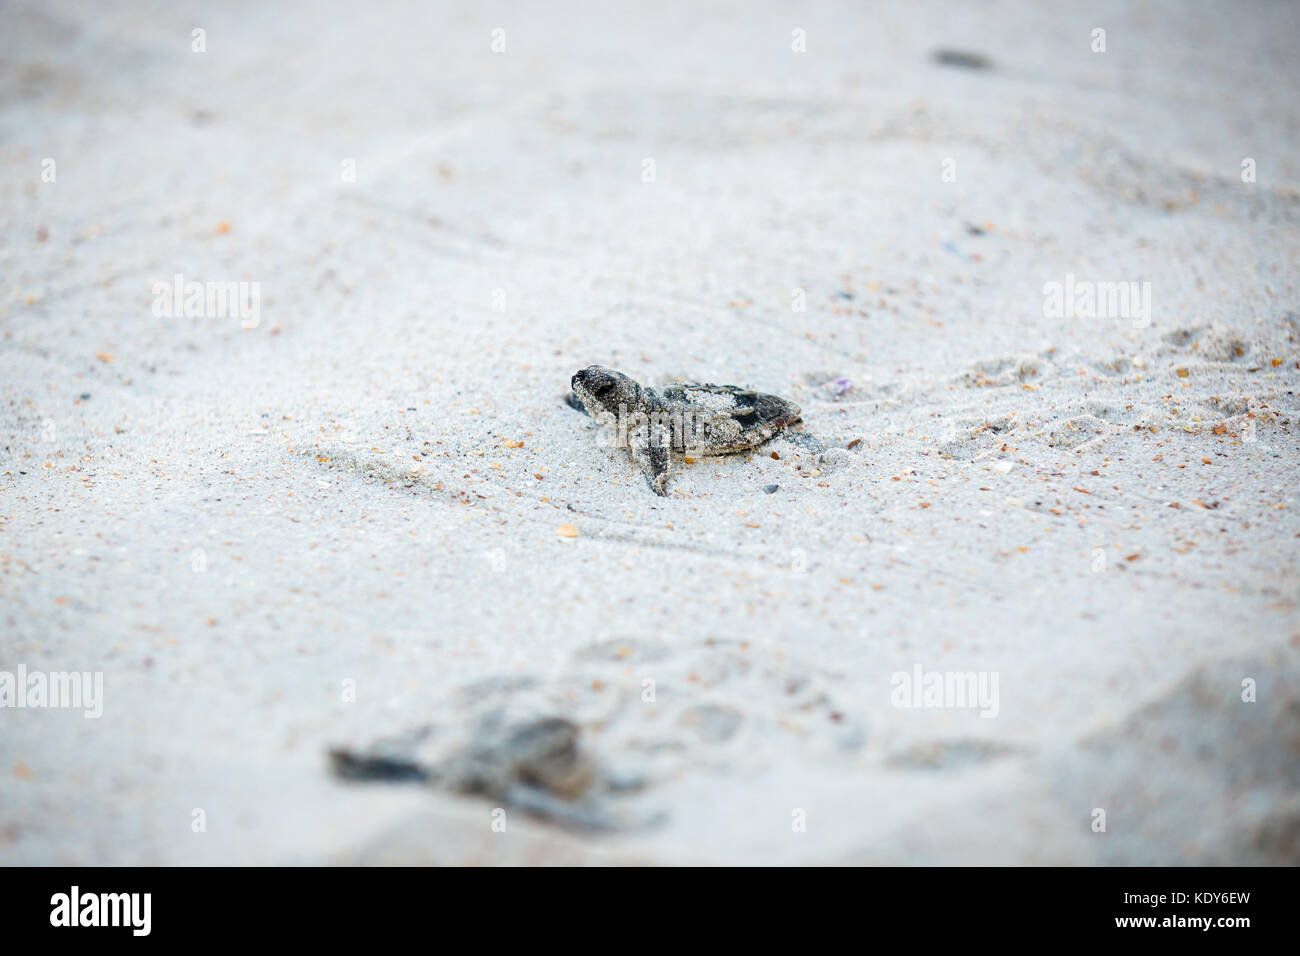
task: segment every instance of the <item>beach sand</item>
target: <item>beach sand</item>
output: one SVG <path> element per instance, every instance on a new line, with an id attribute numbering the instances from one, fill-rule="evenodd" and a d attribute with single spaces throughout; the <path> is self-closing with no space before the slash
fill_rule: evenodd
<path id="1" fill-rule="evenodd" d="M 77 4 L 57 0 L 6 6 L 0 115 L 0 670 L 102 673 L 102 716 L 71 708 L 0 708 L 0 862 L 13 864 L 552 863 L 1228 864 L 1300 862 L 1300 520 L 1294 486 L 1300 442 L 1300 169 L 1295 4 L 828 4 L 802 13 L 771 3 L 657 4 L 615 13 L 602 4 L 313 5 Z M 594 833 L 440 787 L 352 784 L 332 777 L 325 754 L 431 723 L 435 740 L 472 741 L 483 713 L 524 705 L 576 721 L 592 759 L 643 784 L 601 802 L 624 825 Z M 562 400 L 575 370 L 598 362 L 650 384 L 684 379 L 743 385 L 794 399 L 826 455 L 784 437 L 749 454 L 680 465 L 663 499 Z M 163 291 L 184 282 L 245 284 L 247 309 L 190 316 Z M 971 675 L 986 697 L 902 700 L 918 676 Z M 938 50 L 978 53 L 986 63 L 942 64 Z"/>

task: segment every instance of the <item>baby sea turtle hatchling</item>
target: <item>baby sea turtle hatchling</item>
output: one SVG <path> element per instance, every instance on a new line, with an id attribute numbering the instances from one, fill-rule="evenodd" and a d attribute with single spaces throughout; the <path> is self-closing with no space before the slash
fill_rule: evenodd
<path id="1" fill-rule="evenodd" d="M 433 725 L 425 725 L 381 741 L 366 749 L 333 748 L 328 752 L 334 774 L 351 781 L 416 782 L 460 794 L 484 797 L 496 803 L 577 829 L 598 831 L 619 829 L 656 822 L 654 818 L 631 820 L 612 811 L 606 799 L 611 795 L 638 789 L 643 782 L 638 776 L 613 772 L 595 759 L 582 745 L 582 733 L 577 723 L 556 714 L 517 714 L 506 708 L 493 708 L 470 723 L 464 737 L 451 745 L 451 752 L 438 755 Z"/>
<path id="2" fill-rule="evenodd" d="M 573 392 L 567 401 L 613 430 L 616 444 L 626 449 L 656 495 L 666 496 L 673 451 L 689 458 L 733 454 L 752 449 L 801 419 L 800 407 L 783 398 L 734 386 L 706 384 L 676 384 L 659 387 L 642 386 L 622 373 L 595 364 L 576 373 L 571 380 Z"/>

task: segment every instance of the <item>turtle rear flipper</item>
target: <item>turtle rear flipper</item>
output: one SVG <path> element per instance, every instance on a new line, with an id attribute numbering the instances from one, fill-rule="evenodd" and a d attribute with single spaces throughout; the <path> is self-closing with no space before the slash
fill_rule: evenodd
<path id="1" fill-rule="evenodd" d="M 735 403 L 734 415 L 744 428 L 748 429 L 758 424 L 770 426 L 773 431 L 780 430 L 800 420 L 802 410 L 798 405 L 779 396 L 745 389 L 735 389 L 726 386 L 725 390 L 733 395 Z"/>

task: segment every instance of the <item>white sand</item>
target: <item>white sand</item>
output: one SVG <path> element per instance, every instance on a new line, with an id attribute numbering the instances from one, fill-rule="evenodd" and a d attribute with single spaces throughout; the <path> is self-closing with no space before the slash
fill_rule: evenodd
<path id="1" fill-rule="evenodd" d="M 654 4 L 616 15 L 597 2 L 526 14 L 492 6 L 241 4 L 214 16 L 192 6 L 39 2 L 7 7 L 0 53 L 0 670 L 103 671 L 103 717 L 50 709 L 0 709 L 0 863 L 577 862 L 1256 863 L 1300 860 L 1297 467 L 1300 177 L 1294 4 L 1152 4 L 830 5 L 813 14 L 762 4 Z M 414 787 L 343 785 L 327 775 L 324 752 L 432 720 L 453 736 L 469 726 L 476 681 L 532 677 L 530 696 L 577 720 L 599 760 L 651 774 L 626 811 L 662 814 L 659 828 L 597 838 L 510 815 L 506 834 L 491 831 L 492 803 Z M 807 428 L 835 450 L 821 468 L 792 443 L 680 468 L 662 500 L 560 400 L 574 370 L 597 361 L 651 382 L 669 375 L 754 386 L 801 402 Z M 156 317 L 152 284 L 180 273 L 188 280 L 260 283 L 260 320 Z M 916 668 L 998 676 L 997 712 L 891 706 L 891 675 Z M 1151 319 L 1045 317 L 1043 286 L 1076 281 L 1151 283 Z M 935 65 L 939 46 L 986 54 L 989 72 Z M 1092 28 L 1107 29 L 1107 52 L 1090 51 Z M 206 29 L 206 53 L 191 53 L 192 28 Z M 838 400 L 822 382 L 852 380 Z"/>

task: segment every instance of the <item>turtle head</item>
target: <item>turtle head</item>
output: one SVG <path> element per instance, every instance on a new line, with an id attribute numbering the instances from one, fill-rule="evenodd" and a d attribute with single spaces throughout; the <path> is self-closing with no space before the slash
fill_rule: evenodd
<path id="1" fill-rule="evenodd" d="M 618 414 L 620 406 L 631 410 L 640 399 L 640 388 L 635 381 L 619 372 L 597 365 L 593 365 L 578 372 L 572 377 L 571 388 L 589 414 L 596 417 L 605 412 Z"/>

